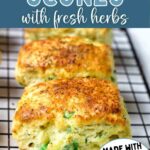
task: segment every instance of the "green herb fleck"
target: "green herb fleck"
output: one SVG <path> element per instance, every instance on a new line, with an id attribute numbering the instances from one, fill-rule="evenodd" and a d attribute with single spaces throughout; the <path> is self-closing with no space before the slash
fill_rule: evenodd
<path id="1" fill-rule="evenodd" d="M 78 150 L 78 146 L 79 146 L 77 141 L 73 141 L 72 143 L 64 146 L 63 150 Z"/>
<path id="2" fill-rule="evenodd" d="M 43 144 L 40 148 L 40 150 L 47 150 L 48 144 L 47 142 L 47 144 Z"/>
<path id="3" fill-rule="evenodd" d="M 47 80 L 51 80 L 56 79 L 56 75 L 52 75 L 48 77 Z"/>
<path id="4" fill-rule="evenodd" d="M 77 141 L 73 141 L 73 144 L 74 150 L 78 150 L 78 146 L 79 146 Z"/>
<path id="5" fill-rule="evenodd" d="M 103 135 L 103 131 L 101 131 L 97 133 L 96 136 L 97 137 L 101 137 Z"/>
<path id="6" fill-rule="evenodd" d="M 63 149 L 64 150 L 73 150 L 73 149 L 72 145 L 68 144 L 70 145 L 65 145 Z"/>
<path id="7" fill-rule="evenodd" d="M 64 114 L 64 118 L 69 119 L 73 116 L 75 112 L 71 112 L 65 111 Z"/>
<path id="8" fill-rule="evenodd" d="M 116 81 L 115 77 L 111 76 L 111 80 L 112 82 L 116 82 Z"/>
<path id="9" fill-rule="evenodd" d="M 71 133 L 72 131 L 71 127 L 69 126 L 67 129 L 67 133 Z"/>
<path id="10" fill-rule="evenodd" d="M 85 138 L 85 142 L 87 145 L 88 141 L 88 138 Z"/>

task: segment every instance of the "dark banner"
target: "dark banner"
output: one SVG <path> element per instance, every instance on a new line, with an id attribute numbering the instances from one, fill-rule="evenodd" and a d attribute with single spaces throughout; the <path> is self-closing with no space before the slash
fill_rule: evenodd
<path id="1" fill-rule="evenodd" d="M 11 0 L 9 1 L 5 0 L 1 0 L 0 9 L 0 27 L 52 27 L 56 28 L 67 27 L 85 27 L 83 28 L 92 27 L 96 28 L 103 27 L 108 27 L 112 28 L 119 27 L 150 27 L 150 0 Z"/>

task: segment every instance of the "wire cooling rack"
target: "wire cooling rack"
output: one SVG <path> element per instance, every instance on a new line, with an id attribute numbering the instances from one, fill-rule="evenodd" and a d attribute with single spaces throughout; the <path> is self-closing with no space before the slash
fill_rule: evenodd
<path id="1" fill-rule="evenodd" d="M 113 46 L 115 58 L 117 78 L 120 90 L 125 100 L 128 111 L 130 115 L 131 120 L 133 140 L 134 139 L 141 142 L 150 149 L 150 91 L 148 88 L 148 86 L 136 55 L 136 52 L 132 44 L 129 36 L 126 30 L 114 29 L 114 39 Z M 16 107 L 16 104 L 20 97 L 23 90 L 16 82 L 14 76 L 14 69 L 17 58 L 18 50 L 20 46 L 24 43 L 23 36 L 23 29 L 0 29 L 0 48 L 3 54 L 2 63 L 0 66 L 0 150 L 17 150 L 17 144 L 13 139 L 11 133 L 12 118 Z"/>

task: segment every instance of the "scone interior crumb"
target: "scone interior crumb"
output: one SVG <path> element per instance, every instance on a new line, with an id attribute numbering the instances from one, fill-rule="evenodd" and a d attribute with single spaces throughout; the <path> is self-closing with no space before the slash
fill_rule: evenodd
<path id="1" fill-rule="evenodd" d="M 128 138 L 131 136 L 128 115 L 121 97 L 120 96 L 119 91 L 116 85 L 110 81 L 91 78 L 75 78 L 73 79 L 64 79 L 56 80 L 34 84 L 26 87 L 25 91 L 21 99 L 18 104 L 13 123 L 13 131 L 12 129 L 13 136 L 17 141 L 20 149 L 31 150 L 37 150 L 41 147 L 47 147 L 47 150 L 65 150 L 68 148 L 78 148 L 78 150 L 89 149 L 98 150 L 102 145 L 113 139 L 118 138 Z"/>

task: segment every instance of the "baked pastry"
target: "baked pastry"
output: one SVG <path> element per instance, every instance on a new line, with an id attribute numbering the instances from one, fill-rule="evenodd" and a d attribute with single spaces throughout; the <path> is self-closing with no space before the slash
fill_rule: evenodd
<path id="1" fill-rule="evenodd" d="M 111 79 L 113 78 L 114 74 L 113 75 L 114 66 L 112 50 L 110 47 L 104 44 L 96 43 L 90 41 L 84 38 L 78 37 L 69 37 L 59 38 L 55 37 L 57 38 L 52 38 L 48 40 L 35 41 L 25 45 L 21 48 L 19 53 L 18 60 L 16 67 L 16 78 L 19 83 L 25 86 L 33 82 L 41 81 L 45 81 L 54 79 L 80 77 L 93 77 Z"/>
<path id="2" fill-rule="evenodd" d="M 94 78 L 75 78 L 73 79 L 66 79 L 54 80 L 46 82 L 37 83 L 26 87 L 25 91 L 21 99 L 18 104 L 15 114 L 13 122 L 12 135 L 16 139 L 21 150 L 37 150 L 41 149 L 50 150 L 98 150 L 104 144 L 113 139 L 120 138 L 130 138 L 130 127 L 128 117 L 128 115 L 116 84 L 106 80 L 101 80 Z"/>
<path id="3" fill-rule="evenodd" d="M 61 36 L 61 37 L 68 36 L 79 36 L 87 38 L 91 40 L 104 43 L 111 44 L 112 38 L 112 34 L 111 29 L 105 28 L 64 28 L 60 29 L 48 28 L 29 28 L 25 29 L 25 40 L 27 43 L 32 41 L 35 40 L 41 40 L 46 39 L 50 37 Z"/>

